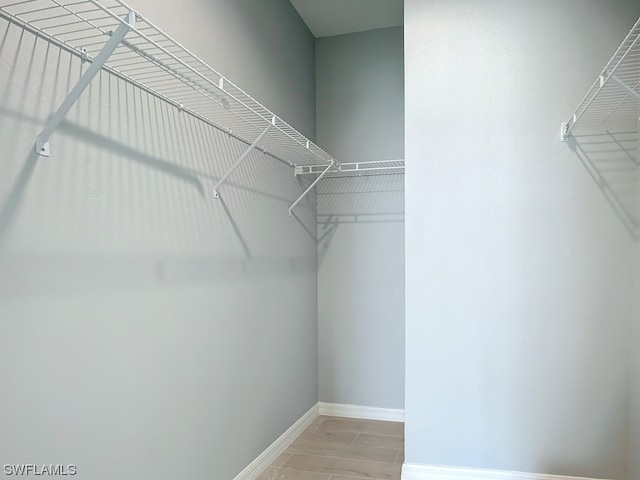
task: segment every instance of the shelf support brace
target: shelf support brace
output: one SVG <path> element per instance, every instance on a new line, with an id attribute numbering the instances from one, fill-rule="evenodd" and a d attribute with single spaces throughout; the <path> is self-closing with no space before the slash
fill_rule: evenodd
<path id="1" fill-rule="evenodd" d="M 248 156 L 258 145 L 258 144 L 264 137 L 270 129 L 271 127 L 275 125 L 276 119 L 277 118 L 273 117 L 272 121 L 262 132 L 255 140 L 245 151 L 229 170 L 221 177 L 215 185 L 213 189 L 213 197 L 217 199 L 219 198 L 219 188 L 227 179 L 240 165 Z"/>
<path id="2" fill-rule="evenodd" d="M 331 169 L 335 167 L 335 162 L 333 159 L 331 162 L 325 169 L 309 186 L 295 201 L 288 209 L 288 213 L 291 218 L 292 212 L 296 205 L 307 195 L 324 176 Z"/>
<path id="3" fill-rule="evenodd" d="M 637 100 L 640 101 L 640 93 L 639 93 L 630 87 L 616 76 L 617 75 L 611 75 L 611 78 L 623 88 L 629 95 L 633 97 Z"/>
<path id="4" fill-rule="evenodd" d="M 110 38 L 85 72 L 59 108 L 48 121 L 42 131 L 36 138 L 35 147 L 36 153 L 47 158 L 50 154 L 49 138 L 89 84 L 102 67 L 113 52 L 131 29 L 135 27 L 136 15 L 134 11 L 130 11 L 127 15 L 124 20 L 112 34 Z"/>

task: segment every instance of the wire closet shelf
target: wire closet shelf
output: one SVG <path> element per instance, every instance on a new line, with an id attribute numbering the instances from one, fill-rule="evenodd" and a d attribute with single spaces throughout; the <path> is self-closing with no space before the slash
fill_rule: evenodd
<path id="1" fill-rule="evenodd" d="M 403 159 L 401 160 L 367 161 L 346 163 L 342 162 L 339 168 L 328 172 L 323 178 L 355 177 L 378 175 L 391 175 L 404 174 L 405 170 L 405 163 Z M 322 174 L 326 167 L 323 165 L 301 165 L 295 167 L 295 175 L 298 176 Z"/>
<path id="2" fill-rule="evenodd" d="M 639 19 L 614 54 L 585 96 L 569 120 L 561 125 L 561 140 L 567 140 L 574 130 L 583 127 L 596 130 L 604 130 L 610 125 L 622 124 L 637 125 L 640 109 L 640 19 Z"/>
<path id="3" fill-rule="evenodd" d="M 42 38 L 90 62 L 97 62 L 101 54 L 106 57 L 100 67 L 128 81 L 207 123 L 225 131 L 249 145 L 256 139 L 261 139 L 254 147 L 293 166 L 321 164 L 339 167 L 333 157 L 308 139 L 151 22 L 120 0 L 12 0 L 0 2 L 0 16 Z M 112 52 L 103 54 L 110 39 L 114 40 Z M 112 39 L 122 30 L 118 39 Z"/>

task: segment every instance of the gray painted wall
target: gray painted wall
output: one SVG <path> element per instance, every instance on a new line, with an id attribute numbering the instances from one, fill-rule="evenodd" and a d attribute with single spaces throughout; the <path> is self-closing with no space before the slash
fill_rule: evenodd
<path id="1" fill-rule="evenodd" d="M 559 142 L 558 127 L 571 113 L 640 13 L 640 3 L 629 0 L 608 2 L 568 0 L 563 2 L 406 0 L 405 4 L 406 118 L 406 462 L 624 479 L 628 471 L 629 325 L 631 313 L 629 236 L 579 159 L 566 144 Z"/>
<path id="2" fill-rule="evenodd" d="M 150 12 L 152 21 L 210 64 L 221 73 L 313 141 L 315 134 L 315 87 L 314 50 L 315 40 L 304 23 L 288 0 L 189 0 L 178 5 L 174 2 L 151 0 L 134 0 L 128 3 L 141 12 Z"/>
<path id="3" fill-rule="evenodd" d="M 393 408 L 404 408 L 404 177 L 400 175 L 323 180 L 318 186 L 318 249 L 319 393 L 321 401 Z M 404 158 L 403 35 L 401 27 L 319 39 L 317 43 L 317 130 L 319 143 L 343 162 Z"/>
<path id="4" fill-rule="evenodd" d="M 0 463 L 75 463 L 79 479 L 204 478 L 231 479 L 317 402 L 317 309 L 315 220 L 313 203 L 297 209 L 298 220 L 287 217 L 287 206 L 302 191 L 290 168 L 259 153 L 253 154 L 223 188 L 221 201 L 211 199 L 212 186 L 245 146 L 102 72 L 52 138 L 52 158 L 36 158 L 32 152 L 35 135 L 81 72 L 79 62 L 1 20 L 0 27 L 0 251 Z M 287 120 L 312 136 L 314 132 L 314 40 L 287 0 L 233 1 L 144 2 L 131 0 L 133 5 Z"/>
<path id="5" fill-rule="evenodd" d="M 636 245 L 634 252 L 635 279 L 634 300 L 634 314 L 632 332 L 630 336 L 631 368 L 630 380 L 631 386 L 630 417 L 629 424 L 630 443 L 629 454 L 629 478 L 632 480 L 640 480 L 640 246 Z"/>
<path id="6" fill-rule="evenodd" d="M 404 140 L 403 36 L 401 27 L 316 39 L 316 128 L 318 143 L 340 161 L 347 162 L 404 158 Z"/>

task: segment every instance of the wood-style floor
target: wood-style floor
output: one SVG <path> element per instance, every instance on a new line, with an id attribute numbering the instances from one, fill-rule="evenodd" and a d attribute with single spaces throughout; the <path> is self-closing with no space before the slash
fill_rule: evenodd
<path id="1" fill-rule="evenodd" d="M 276 461 L 259 476 L 258 480 L 394 480 L 400 480 L 401 468 L 404 457 L 404 427 L 402 423 L 362 420 L 321 416 L 294 441 Z"/>

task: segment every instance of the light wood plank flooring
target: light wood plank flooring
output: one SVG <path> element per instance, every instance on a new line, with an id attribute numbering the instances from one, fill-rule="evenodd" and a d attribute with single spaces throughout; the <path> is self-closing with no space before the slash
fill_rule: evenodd
<path id="1" fill-rule="evenodd" d="M 404 425 L 400 423 L 363 420 L 321 416 L 294 441 L 277 460 L 259 476 L 257 480 L 400 480 L 401 466 L 404 459 Z"/>

